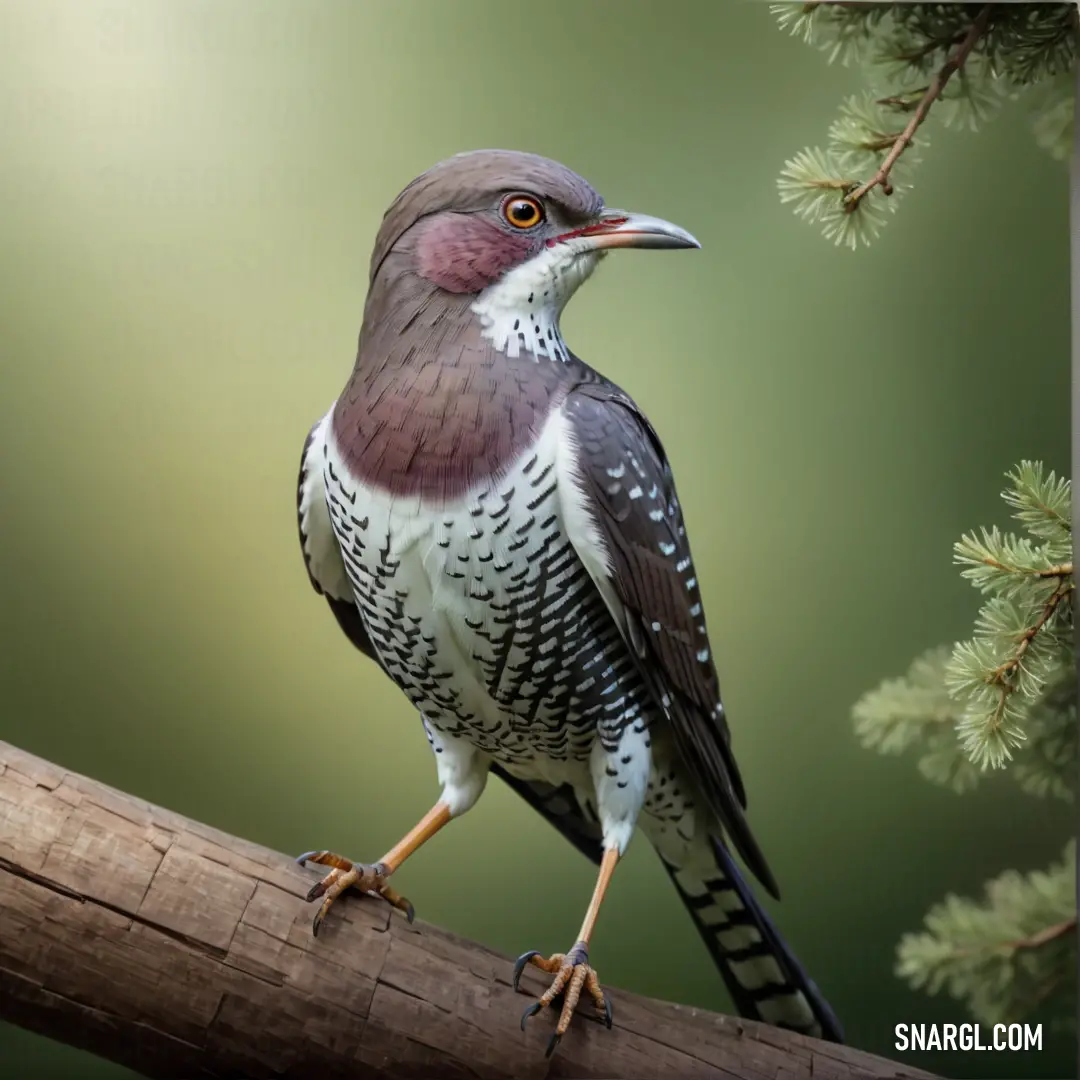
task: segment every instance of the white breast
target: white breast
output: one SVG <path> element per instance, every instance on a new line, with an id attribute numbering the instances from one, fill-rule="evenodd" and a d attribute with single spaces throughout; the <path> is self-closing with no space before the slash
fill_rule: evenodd
<path id="1" fill-rule="evenodd" d="M 371 640 L 387 670 L 434 727 L 466 738 L 511 767 L 543 756 L 587 758 L 593 732 L 581 730 L 576 746 L 567 747 L 567 732 L 559 728 L 572 695 L 589 681 L 580 671 L 582 654 L 593 648 L 597 664 L 610 664 L 605 643 L 583 625 L 566 641 L 568 618 L 580 613 L 605 630 L 613 630 L 590 574 L 606 573 L 607 560 L 583 503 L 574 463 L 574 448 L 565 418 L 557 410 L 546 424 L 537 443 L 512 464 L 499 480 L 450 504 L 394 495 L 353 481 L 336 444 L 328 415 L 322 424 L 323 466 L 329 511 L 348 577 Z"/>

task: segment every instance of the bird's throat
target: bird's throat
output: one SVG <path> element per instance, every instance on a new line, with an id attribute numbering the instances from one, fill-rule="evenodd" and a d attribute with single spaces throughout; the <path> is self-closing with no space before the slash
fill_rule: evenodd
<path id="1" fill-rule="evenodd" d="M 484 338 L 497 350 L 512 359 L 525 355 L 538 362 L 566 363 L 571 355 L 561 335 L 559 323 L 563 309 L 577 290 L 592 273 L 598 262 L 598 254 L 570 244 L 543 249 L 541 253 L 505 274 L 499 281 L 482 291 L 470 309 L 480 321 Z"/>
<path id="2" fill-rule="evenodd" d="M 493 348 L 510 358 L 527 357 L 538 362 L 566 363 L 570 354 L 561 334 L 559 324 L 560 310 L 551 304 L 530 302 L 534 299 L 531 293 L 523 306 L 515 308 L 478 300 L 472 310 L 481 323 L 482 332 Z"/>

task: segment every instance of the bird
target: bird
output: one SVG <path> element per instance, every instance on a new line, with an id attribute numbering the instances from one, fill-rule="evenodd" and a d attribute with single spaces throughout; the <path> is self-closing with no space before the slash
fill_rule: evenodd
<path id="1" fill-rule="evenodd" d="M 358 863 L 326 849 L 304 853 L 297 862 L 330 868 L 307 896 L 315 902 L 314 934 L 345 889 L 380 897 L 412 919 L 413 907 L 390 883 L 407 858 L 477 803 L 493 773 L 598 866 L 596 884 L 577 938 L 565 953 L 527 952 L 513 966 L 514 989 L 527 965 L 551 976 L 520 1022 L 561 1001 L 548 1055 L 567 1031 L 583 994 L 610 1029 L 612 1009 L 590 959 L 590 941 L 615 869 L 638 830 L 652 843 L 742 1016 L 840 1043 L 844 1035 L 832 1009 L 781 936 L 734 857 L 777 899 L 778 886 L 747 823 L 745 789 L 733 752 L 695 566 L 670 464 L 656 430 L 629 394 L 578 357 L 564 341 L 559 316 L 605 256 L 616 249 L 697 249 L 693 235 L 664 219 L 610 208 L 587 180 L 557 161 L 517 150 L 474 150 L 442 160 L 409 183 L 386 210 L 375 240 L 355 363 L 342 391 L 304 440 L 297 489 L 299 536 L 310 584 L 326 601 L 343 632 L 410 700 L 433 752 L 440 795 L 428 813 L 375 863 Z"/>

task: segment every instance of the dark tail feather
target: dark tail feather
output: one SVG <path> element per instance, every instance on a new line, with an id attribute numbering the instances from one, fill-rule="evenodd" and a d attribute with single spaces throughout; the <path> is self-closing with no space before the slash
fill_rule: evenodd
<path id="1" fill-rule="evenodd" d="M 724 845 L 714 838 L 715 875 L 692 875 L 669 864 L 664 864 L 718 968 L 741 1016 L 839 1043 L 843 1042 L 843 1030 L 833 1011 L 783 939 L 765 910 L 760 906 Z"/>

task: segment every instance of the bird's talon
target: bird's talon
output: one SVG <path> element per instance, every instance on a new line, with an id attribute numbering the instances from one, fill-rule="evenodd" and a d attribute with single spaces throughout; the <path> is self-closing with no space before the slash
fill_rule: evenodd
<path id="1" fill-rule="evenodd" d="M 329 851 L 306 852 L 295 860 L 302 865 L 309 862 L 331 866 L 329 873 L 311 887 L 306 896 L 308 903 L 322 898 L 322 903 L 313 920 L 311 933 L 317 937 L 323 920 L 333 904 L 344 891 L 354 888 L 361 892 L 375 893 L 403 912 L 411 924 L 414 917 L 414 909 L 410 902 L 388 886 L 389 869 L 381 863 L 371 865 L 355 863 Z"/>
<path id="2" fill-rule="evenodd" d="M 541 956 L 538 951 L 533 950 L 522 954 L 515 962 L 513 970 L 512 987 L 516 993 L 519 989 L 520 979 L 526 965 L 535 957 Z"/>
<path id="3" fill-rule="evenodd" d="M 523 1013 L 521 1025 L 523 1031 L 527 1020 L 558 998 L 563 998 L 556 1030 L 547 1048 L 546 1057 L 551 1055 L 569 1026 L 583 990 L 587 990 L 607 1027 L 612 1028 L 611 1007 L 599 984 L 595 971 L 589 963 L 587 945 L 578 941 L 567 954 L 555 954 L 545 959 L 536 951 L 527 952 L 518 958 L 514 965 L 512 986 L 517 990 L 521 975 L 526 965 L 530 963 L 553 976 L 548 990 Z"/>
<path id="4" fill-rule="evenodd" d="M 526 1021 L 538 1013 L 543 1007 L 540 1002 L 535 1002 L 526 1008 L 522 1016 L 520 1025 L 523 1032 L 526 1028 Z"/>
<path id="5" fill-rule="evenodd" d="M 376 879 L 374 890 L 393 907 L 402 912 L 411 925 L 415 917 L 415 911 L 413 905 L 405 898 L 385 884 L 385 878 L 389 872 L 379 863 L 374 868 Z"/>
<path id="6" fill-rule="evenodd" d="M 353 868 L 353 862 L 331 851 L 321 849 L 306 852 L 296 858 L 295 862 L 302 866 L 309 862 L 314 864 L 323 865 L 343 871 L 347 871 Z"/>

